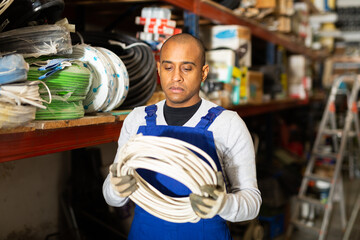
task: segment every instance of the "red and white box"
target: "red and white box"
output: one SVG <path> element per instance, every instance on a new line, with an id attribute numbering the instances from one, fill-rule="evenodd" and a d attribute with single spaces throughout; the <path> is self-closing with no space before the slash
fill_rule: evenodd
<path id="1" fill-rule="evenodd" d="M 136 37 L 141 40 L 146 41 L 157 41 L 162 42 L 164 41 L 172 35 L 159 34 L 155 33 L 141 32 L 137 32 Z"/>
<path id="2" fill-rule="evenodd" d="M 144 32 L 153 33 L 164 34 L 169 35 L 173 35 L 178 34 L 182 32 L 182 29 L 178 28 L 170 27 L 162 25 L 145 25 L 144 28 Z"/>
<path id="3" fill-rule="evenodd" d="M 159 25 L 171 27 L 176 27 L 176 22 L 173 20 L 168 19 L 152 18 L 148 18 L 137 16 L 135 19 L 135 23 L 138 25 L 154 25 L 161 26 Z"/>

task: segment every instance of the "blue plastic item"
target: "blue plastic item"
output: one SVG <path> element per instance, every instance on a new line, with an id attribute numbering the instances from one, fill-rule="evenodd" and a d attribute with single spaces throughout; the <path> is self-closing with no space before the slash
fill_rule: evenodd
<path id="1" fill-rule="evenodd" d="M 259 220 L 260 222 L 268 224 L 269 228 L 267 229 L 269 230 L 268 234 L 269 239 L 273 239 L 278 236 L 284 233 L 284 214 L 277 214 L 279 215 L 271 216 L 259 216 Z"/>
<path id="2" fill-rule="evenodd" d="M 25 61 L 22 55 L 18 54 L 10 54 L 12 55 L 8 55 L 1 57 L 0 58 L 0 85 L 2 84 L 6 84 L 14 82 L 19 82 L 27 80 L 27 74 L 29 69 L 29 65 Z"/>

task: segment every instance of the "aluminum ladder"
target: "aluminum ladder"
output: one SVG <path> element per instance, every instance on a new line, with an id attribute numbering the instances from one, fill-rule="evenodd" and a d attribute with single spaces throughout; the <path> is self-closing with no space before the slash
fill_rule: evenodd
<path id="1" fill-rule="evenodd" d="M 300 230 L 304 230 L 308 232 L 312 232 L 319 240 L 325 239 L 327 234 L 330 219 L 334 201 L 334 196 L 338 195 L 340 205 L 341 221 L 344 230 L 346 227 L 346 218 L 345 203 L 341 173 L 342 166 L 346 148 L 349 139 L 357 138 L 358 149 L 360 149 L 360 137 L 357 101 L 360 83 L 359 85 L 360 78 L 354 74 L 350 75 L 343 75 L 336 78 L 331 88 L 330 94 L 324 111 L 313 147 L 310 158 L 305 171 L 301 185 L 295 204 L 293 213 L 291 217 L 290 223 L 286 233 L 286 238 L 290 239 L 295 227 Z M 305 224 L 300 220 L 300 208 L 303 204 L 307 204 L 311 207 L 322 210 L 323 214 L 321 218 L 321 224 L 316 224 L 312 226 Z M 321 201 L 320 199 L 309 196 L 308 191 L 310 181 L 323 181 L 330 184 L 327 200 Z M 343 128 L 337 129 L 335 102 L 337 95 L 346 93 L 347 99 L 347 109 Z M 314 173 L 316 161 L 323 158 L 334 159 L 335 161 L 332 177 L 325 177 Z M 332 140 L 332 152 L 324 152 L 324 139 Z"/>

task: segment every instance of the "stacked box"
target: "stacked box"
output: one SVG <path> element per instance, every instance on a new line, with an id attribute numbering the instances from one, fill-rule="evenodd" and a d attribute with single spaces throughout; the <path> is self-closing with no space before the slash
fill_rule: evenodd
<path id="1" fill-rule="evenodd" d="M 144 27 L 142 32 L 137 32 L 137 38 L 147 42 L 152 46 L 154 50 L 158 50 L 161 48 L 162 44 L 165 40 L 171 36 L 182 32 L 182 29 L 176 27 L 176 22 L 170 19 L 171 17 L 171 13 L 169 9 L 156 7 L 152 8 L 151 7 L 147 7 L 142 9 L 141 16 L 137 16 L 135 19 L 135 23 L 138 25 L 143 25 Z"/>
<path id="2" fill-rule="evenodd" d="M 215 25 L 217 26 L 206 27 L 200 28 L 201 39 L 203 40 L 205 47 L 209 50 L 220 48 L 228 48 L 233 50 L 237 52 L 239 61 L 236 65 L 250 67 L 251 65 L 251 33 L 249 28 L 243 26 L 235 25 Z"/>

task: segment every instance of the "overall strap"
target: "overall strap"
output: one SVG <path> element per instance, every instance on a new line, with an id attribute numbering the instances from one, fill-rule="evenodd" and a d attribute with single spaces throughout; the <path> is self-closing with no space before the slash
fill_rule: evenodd
<path id="1" fill-rule="evenodd" d="M 196 128 L 199 128 L 208 129 L 211 124 L 216 118 L 218 116 L 225 110 L 223 107 L 219 106 L 215 107 L 210 108 L 207 114 L 201 118 L 200 122 L 196 125 Z"/>
<path id="2" fill-rule="evenodd" d="M 155 126 L 156 124 L 156 117 L 157 117 L 156 113 L 157 109 L 157 105 L 153 104 L 155 105 L 152 105 L 145 107 L 145 111 L 147 115 L 145 117 L 146 121 L 146 125 L 149 126 Z"/>

